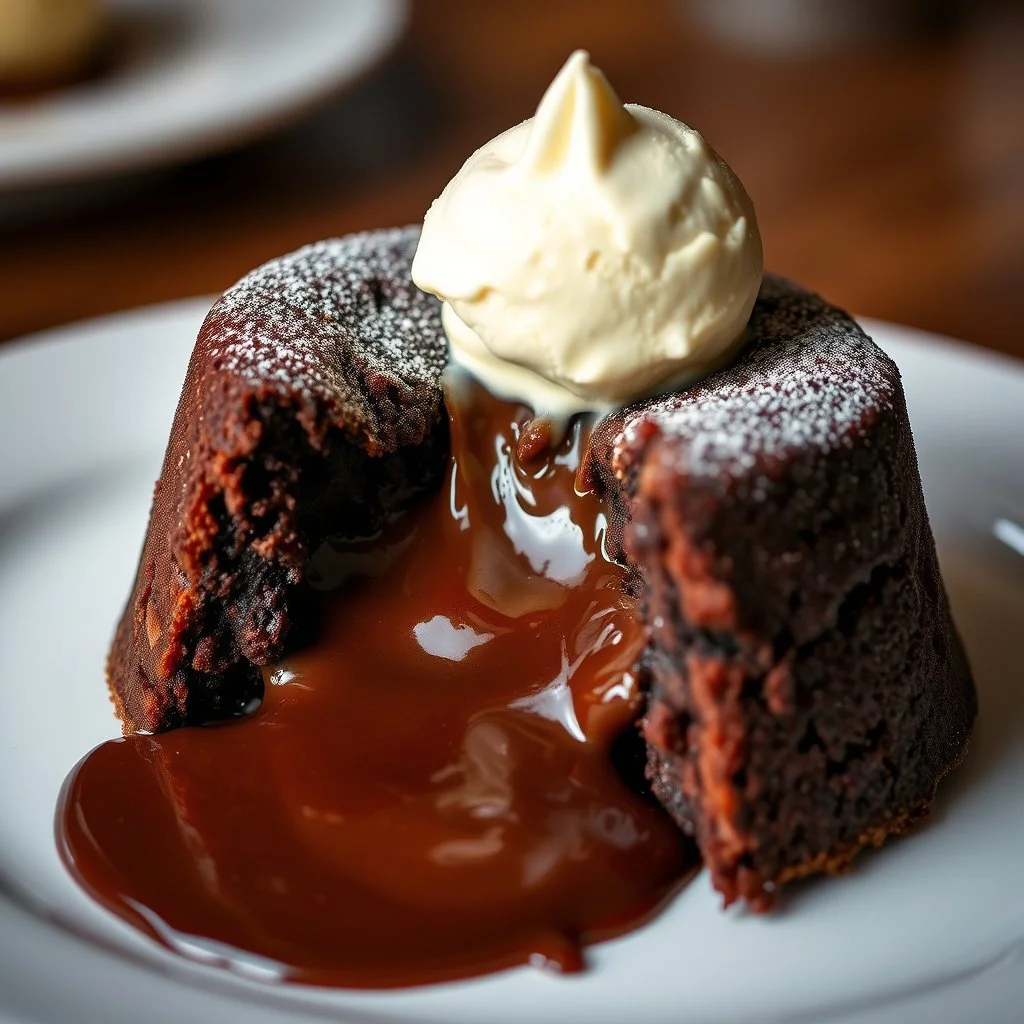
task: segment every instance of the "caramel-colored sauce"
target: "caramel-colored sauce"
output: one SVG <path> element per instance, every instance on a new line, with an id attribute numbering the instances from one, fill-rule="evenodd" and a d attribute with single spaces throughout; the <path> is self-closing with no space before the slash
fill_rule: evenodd
<path id="1" fill-rule="evenodd" d="M 626 932 L 649 918 L 695 865 L 692 849 L 660 809 L 626 783 L 638 698 L 634 668 L 644 639 L 630 598 L 623 593 L 624 570 L 604 555 L 604 518 L 597 499 L 573 487 L 585 439 L 580 423 L 556 450 L 540 450 L 533 430 L 524 445 L 525 465 L 515 453 L 530 415 L 461 378 L 449 387 L 453 451 L 444 485 L 434 497 L 405 512 L 373 538 L 337 538 L 316 555 L 312 576 L 325 593 L 324 621 L 316 642 L 267 672 L 264 702 L 251 715 L 227 724 L 110 741 L 86 756 L 66 782 L 56 822 L 62 854 L 74 876 L 102 904 L 178 953 L 265 978 L 355 987 L 390 987 L 465 977 L 529 962 L 569 971 L 582 967 L 582 945 Z"/>

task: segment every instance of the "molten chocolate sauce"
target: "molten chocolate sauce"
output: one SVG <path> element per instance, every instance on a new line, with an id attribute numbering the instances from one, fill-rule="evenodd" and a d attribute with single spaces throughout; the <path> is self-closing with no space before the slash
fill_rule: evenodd
<path id="1" fill-rule="evenodd" d="M 585 439 L 580 423 L 553 452 L 539 444 L 525 408 L 500 402 L 466 379 L 451 384 L 452 458 L 440 493 L 389 523 L 376 537 L 336 539 L 314 558 L 315 577 L 331 590 L 318 640 L 270 671 L 259 710 L 230 724 L 108 741 L 85 758 L 65 784 L 56 824 L 63 857 L 83 887 L 114 912 L 184 956 L 282 980 L 359 987 L 399 986 L 473 975 L 528 962 L 574 971 L 582 966 L 581 945 L 628 931 L 650 917 L 694 865 L 692 850 L 662 812 L 625 784 L 615 762 L 629 745 L 638 697 L 633 669 L 642 645 L 642 630 L 622 586 L 624 570 L 603 553 L 605 519 L 593 494 L 578 494 L 574 485 Z"/>

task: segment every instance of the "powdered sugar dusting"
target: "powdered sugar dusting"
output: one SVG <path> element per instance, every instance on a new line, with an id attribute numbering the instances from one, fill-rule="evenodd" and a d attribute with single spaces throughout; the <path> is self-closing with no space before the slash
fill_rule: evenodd
<path id="1" fill-rule="evenodd" d="M 257 268 L 227 292 L 212 309 L 200 337 L 214 368 L 239 375 L 248 383 L 344 408 L 372 426 L 375 416 L 370 392 L 395 386 L 400 403 L 427 390 L 438 394 L 448 351 L 437 300 L 413 286 L 409 273 L 419 234 L 418 226 L 352 235 L 316 243 Z M 751 342 L 732 365 L 679 392 L 643 400 L 608 418 L 596 431 L 612 441 L 616 464 L 643 445 L 643 424 L 654 421 L 660 432 L 683 441 L 689 473 L 740 473 L 812 449 L 823 453 L 853 445 L 871 417 L 891 407 L 900 395 L 899 371 L 850 318 L 814 295 L 776 277 L 766 276 L 749 324 Z"/>
<path id="2" fill-rule="evenodd" d="M 419 235 L 418 226 L 352 235 L 314 243 L 255 269 L 224 294 L 211 311 L 201 335 L 210 362 L 217 370 L 236 374 L 255 386 L 272 387 L 307 400 L 326 401 L 372 416 L 367 396 L 367 375 L 373 375 L 377 389 L 392 385 L 416 391 L 437 387 L 448 354 L 439 316 L 440 303 L 411 284 L 409 269 Z"/>
<path id="3" fill-rule="evenodd" d="M 749 325 L 751 342 L 734 363 L 686 390 L 637 403 L 621 413 L 622 435 L 615 446 L 617 457 L 641 442 L 644 421 L 656 422 L 662 434 L 677 437 L 685 443 L 687 468 L 690 473 L 739 473 L 810 449 L 825 452 L 853 445 L 870 418 L 892 406 L 900 391 L 899 373 L 894 363 L 844 314 L 817 297 L 778 278 L 766 276 Z"/>

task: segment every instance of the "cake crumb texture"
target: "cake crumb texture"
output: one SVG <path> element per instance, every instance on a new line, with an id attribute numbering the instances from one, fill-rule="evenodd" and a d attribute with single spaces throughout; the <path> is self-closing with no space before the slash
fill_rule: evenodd
<path id="1" fill-rule="evenodd" d="M 411 228 L 349 236 L 312 245 L 252 271 L 215 303 L 200 331 L 184 383 L 152 509 L 138 574 L 108 660 L 108 677 L 117 711 L 130 731 L 156 731 L 240 713 L 262 693 L 261 667 L 279 658 L 296 621 L 308 559 L 328 535 L 368 533 L 402 496 L 440 479 L 448 439 L 439 378 L 447 357 L 437 300 L 415 289 L 408 275 L 419 229 Z"/>

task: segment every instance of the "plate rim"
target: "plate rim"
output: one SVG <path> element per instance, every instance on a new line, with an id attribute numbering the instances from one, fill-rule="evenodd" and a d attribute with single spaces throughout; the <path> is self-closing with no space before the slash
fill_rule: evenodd
<path id="1" fill-rule="evenodd" d="M 48 329 L 0 346 L 0 374 L 5 367 L 5 357 L 16 358 L 20 355 L 44 357 L 47 350 L 66 344 L 77 335 L 128 327 L 138 327 L 155 318 L 199 320 L 212 301 L 212 296 L 202 296 L 139 307 Z M 935 352 L 937 344 L 944 355 L 974 363 L 978 362 L 1003 371 L 1010 370 L 1024 383 L 1024 361 L 949 337 L 907 326 L 865 317 L 861 322 L 871 336 L 882 335 L 881 343 L 884 349 L 884 335 L 890 332 L 902 343 Z M 881 1011 L 896 1011 L 893 1020 L 913 1019 L 918 998 L 912 995 L 884 1003 Z M 1024 997 L 1024 971 L 1007 983 L 1007 971 L 991 974 L 989 980 L 1003 985 L 1012 998 Z M 249 999 L 237 1000 L 234 993 L 202 987 L 203 995 L 237 1003 L 239 1014 L 253 1015 L 255 1004 Z M 365 1014 L 341 1008 L 334 1018 L 383 1021 L 394 1019 L 386 1014 Z M 308 1007 L 288 1007 L 282 1012 L 301 1020 L 316 1020 L 316 1013 Z M 10 1016 L 0 993 L 0 1020 L 30 1021 L 38 1018 Z M 127 962 L 121 952 L 106 953 L 90 945 L 89 952 L 115 959 L 120 965 Z M 824 1013 L 829 1020 L 862 1020 L 858 1013 L 851 1016 L 840 1009 L 838 1017 Z M 0 885 L 0 938 L 3 938 L 2 921 L 7 901 Z M 865 1021 L 884 1018 L 872 1011 Z M 159 969 L 147 964 L 146 968 L 160 974 Z M 264 1006 L 272 1009 L 275 1003 L 269 1000 Z M 930 989 L 924 996 L 935 995 Z M 179 985 L 182 979 L 173 979 Z"/>

